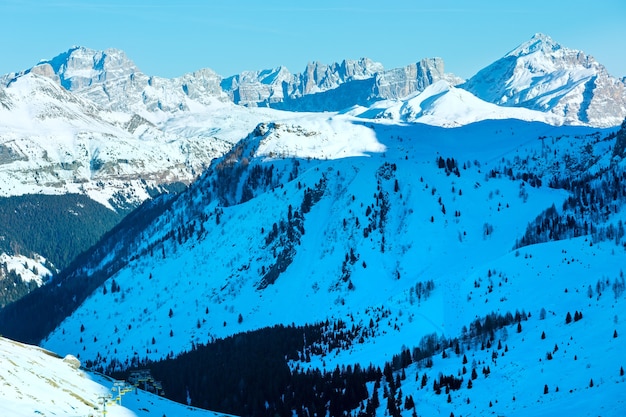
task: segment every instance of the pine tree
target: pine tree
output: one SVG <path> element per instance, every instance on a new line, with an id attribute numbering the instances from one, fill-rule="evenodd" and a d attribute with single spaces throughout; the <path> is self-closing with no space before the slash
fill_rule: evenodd
<path id="1" fill-rule="evenodd" d="M 566 324 L 570 324 L 572 320 L 572 317 L 569 311 L 566 316 L 565 322 Z"/>
<path id="2" fill-rule="evenodd" d="M 544 394 L 548 394 L 549 390 L 547 383 L 545 386 L 544 384 Z"/>
<path id="3" fill-rule="evenodd" d="M 589 388 L 590 386 L 590 388 L 594 386 L 593 379 L 590 379 Z"/>
<path id="4" fill-rule="evenodd" d="M 542 330 L 541 338 L 542 340 L 546 338 L 545 332 L 543 331 Z"/>
<path id="5" fill-rule="evenodd" d="M 409 410 L 415 407 L 414 401 L 412 397 L 412 395 L 409 395 L 405 397 L 405 401 L 404 408 L 407 410 Z"/>

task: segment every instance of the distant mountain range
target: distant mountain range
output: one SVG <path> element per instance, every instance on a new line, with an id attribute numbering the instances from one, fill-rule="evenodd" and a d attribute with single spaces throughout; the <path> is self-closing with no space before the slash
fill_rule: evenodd
<path id="1" fill-rule="evenodd" d="M 1 83 L 8 87 L 15 79 L 28 74 L 36 74 L 50 78 L 67 90 L 89 101 L 102 109 L 138 114 L 154 122 L 150 114 L 193 110 L 195 105 L 212 103 L 216 98 L 247 106 L 271 107 L 292 111 L 338 111 L 354 105 L 366 106 L 380 100 L 403 99 L 443 79 L 453 86 L 458 85 L 485 101 L 499 105 L 521 107 L 558 114 L 569 124 L 582 124 L 603 127 L 618 125 L 626 114 L 626 91 L 624 81 L 608 74 L 605 68 L 583 52 L 563 47 L 546 35 L 536 34 L 529 40 L 488 66 L 466 81 L 445 72 L 443 60 L 439 58 L 423 59 L 406 67 L 387 70 L 380 64 L 366 58 L 330 64 L 309 63 L 303 72 L 293 74 L 285 67 L 245 72 L 224 78 L 208 68 L 172 79 L 144 75 L 123 51 L 112 49 L 97 51 L 82 47 L 75 47 L 26 71 L 4 75 Z"/>

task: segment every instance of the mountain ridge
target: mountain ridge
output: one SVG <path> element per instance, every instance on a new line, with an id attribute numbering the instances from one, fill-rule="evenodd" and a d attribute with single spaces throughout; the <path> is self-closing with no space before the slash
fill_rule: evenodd
<path id="1" fill-rule="evenodd" d="M 562 46 L 546 35 L 537 33 L 529 40 L 521 44 L 465 81 L 445 72 L 441 58 L 424 59 L 400 68 L 385 70 L 381 64 L 365 58 L 329 64 L 312 62 L 300 73 L 292 73 L 284 67 L 254 71 L 223 77 L 208 68 L 171 79 L 144 75 L 121 50 L 96 51 L 81 47 L 75 47 L 22 73 L 7 74 L 1 78 L 6 85 L 13 78 L 32 71 L 50 75 L 71 90 L 95 101 L 99 106 L 113 110 L 133 111 L 154 122 L 154 115 L 161 112 L 189 111 L 196 103 L 207 104 L 215 100 L 250 106 L 266 106 L 293 111 L 339 111 L 351 105 L 367 106 L 379 100 L 402 99 L 440 80 L 445 80 L 454 86 L 459 85 L 486 101 L 500 105 L 521 107 L 553 113 L 564 118 L 567 124 L 581 124 L 605 127 L 618 125 L 626 115 L 626 88 L 623 80 L 610 76 L 604 67 L 587 54 Z M 352 83 L 360 83 L 357 92 L 338 88 Z M 317 94 L 327 94 L 325 99 L 309 99 Z M 120 101 L 112 101 L 112 97 L 127 97 Z M 342 105 L 333 107 L 334 100 Z"/>

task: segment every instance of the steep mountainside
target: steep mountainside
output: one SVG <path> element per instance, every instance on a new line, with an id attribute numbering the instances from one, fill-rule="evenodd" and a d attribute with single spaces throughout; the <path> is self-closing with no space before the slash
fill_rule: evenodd
<path id="1" fill-rule="evenodd" d="M 624 163 L 613 157 L 614 132 L 509 120 L 481 122 L 453 129 L 421 125 L 400 125 L 349 118 L 310 115 L 287 122 L 262 124 L 219 161 L 185 192 L 156 210 L 156 216 L 141 215 L 146 224 L 122 239 L 113 237 L 53 286 L 76 300 L 74 312 L 42 342 L 48 349 L 75 354 L 93 366 L 112 371 L 146 365 L 146 359 L 170 358 L 221 338 L 279 324 L 348 323 L 346 341 L 338 344 L 305 338 L 300 358 L 310 349 L 310 360 L 292 362 L 293 372 L 311 367 L 328 370 L 354 363 L 383 365 L 405 349 L 419 346 L 433 333 L 440 342 L 431 349 L 440 356 L 458 358 L 452 362 L 433 358 L 433 368 L 419 364 L 394 367 L 416 378 L 426 373 L 427 387 L 405 381 L 402 392 L 420 399 L 424 410 L 487 410 L 488 401 L 499 401 L 493 411 L 512 414 L 565 405 L 571 389 L 578 401 L 590 401 L 589 416 L 599 404 L 586 389 L 591 378 L 603 393 L 620 388 L 618 353 L 623 340 L 604 333 L 626 331 L 618 318 L 625 305 L 619 259 L 623 250 Z M 474 361 L 467 370 L 490 368 L 489 382 L 473 381 L 473 388 L 453 389 L 450 406 L 433 385 L 439 372 L 461 376 L 461 353 L 454 354 L 454 343 L 462 343 L 462 351 Z M 1 311 L 4 334 L 14 334 L 13 317 L 37 317 L 36 308 L 26 315 L 19 303 Z M 566 313 L 585 311 L 584 331 L 563 326 Z M 507 316 L 492 335 L 482 336 L 480 328 L 492 326 L 483 319 L 493 313 Z M 95 289 L 88 295 L 75 293 L 78 283 L 90 281 Z M 503 396 L 492 397 L 495 381 L 509 381 Z M 576 375 L 568 384 L 559 382 L 558 368 Z M 604 398 L 603 407 L 613 416 L 620 403 Z M 607 342 L 589 347 L 587 331 Z M 192 389 L 191 404 L 202 404 L 203 395 Z M 555 362 L 536 365 L 548 349 Z M 549 347 L 541 347 L 541 330 L 548 334 Z M 514 337 L 516 321 L 528 332 Z M 557 384 L 560 393 L 542 396 L 544 383 L 552 394 Z M 220 406 L 222 411 L 233 412 L 232 403 Z M 494 347 L 500 339 L 506 355 Z M 489 340 L 492 351 L 479 348 Z M 34 301 L 45 288 L 28 297 Z"/>
<path id="2" fill-rule="evenodd" d="M 626 84 L 620 79 L 610 76 L 604 67 L 583 52 L 563 47 L 546 35 L 536 34 L 532 38 L 482 70 L 461 86 L 482 99 L 499 105 L 524 107 L 545 112 L 551 112 L 563 117 L 571 124 L 586 124 L 605 127 L 619 125 L 626 115 Z"/>
<path id="3" fill-rule="evenodd" d="M 381 85 L 382 94 L 390 95 L 421 88 L 444 75 L 442 62 L 425 60 L 404 70 L 404 76 L 394 75 L 381 84 L 378 79 L 385 76 L 381 65 L 365 59 L 329 65 L 310 64 L 304 73 L 292 76 L 284 69 L 245 74 L 225 80 L 207 68 L 172 80 L 144 75 L 122 51 L 112 49 L 97 51 L 81 47 L 75 47 L 28 70 L 3 76 L 0 89 L 0 178 L 5 185 L 0 190 L 0 195 L 8 197 L 39 193 L 60 195 L 82 194 L 122 214 L 157 194 L 177 190 L 192 181 L 215 157 L 219 157 L 260 122 L 272 120 L 276 121 L 291 116 L 266 109 L 245 109 L 230 102 L 254 105 L 268 101 L 280 108 L 317 111 L 350 107 L 356 102 L 367 103 L 376 97 L 377 85 Z M 19 236 L 7 236 L 5 255 L 16 259 L 27 254 L 42 272 L 45 266 L 36 259 L 50 259 L 60 268 L 67 266 L 68 259 L 61 259 L 56 252 L 39 253 L 36 248 L 13 243 L 24 240 Z M 87 227 L 95 232 L 90 242 L 99 237 L 100 229 Z M 58 224 L 58 219 L 50 219 L 50 224 Z M 59 241 L 60 246 L 67 246 L 68 242 Z M 288 92 L 280 96 L 278 89 Z"/>

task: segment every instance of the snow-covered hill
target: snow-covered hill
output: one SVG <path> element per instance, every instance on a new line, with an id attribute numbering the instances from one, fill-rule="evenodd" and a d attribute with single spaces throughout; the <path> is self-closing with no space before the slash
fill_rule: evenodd
<path id="1" fill-rule="evenodd" d="M 506 357 L 493 362 L 479 348 L 464 347 L 480 367 L 491 365 L 490 380 L 454 394 L 452 406 L 431 391 L 406 382 L 407 388 L 432 411 L 464 409 L 463 415 L 486 412 L 488 401 L 497 402 L 493 412 L 522 415 L 574 404 L 567 395 L 590 405 L 583 414 L 592 415 L 601 404 L 609 415 L 616 415 L 623 405 L 616 397 L 593 403 L 593 392 L 616 393 L 621 389 L 619 374 L 621 338 L 612 338 L 613 330 L 623 334 L 624 295 L 609 288 L 620 283 L 624 234 L 607 236 L 606 227 L 624 220 L 619 202 L 596 228 L 596 232 L 568 240 L 517 248 L 531 223 L 550 206 L 562 207 L 570 195 L 565 189 L 546 187 L 554 178 L 577 178 L 579 170 L 601 172 L 611 166 L 609 131 L 598 132 L 588 128 L 560 127 L 514 120 L 485 121 L 451 129 L 425 125 L 397 125 L 341 116 L 312 118 L 260 126 L 213 166 L 135 241 L 127 265 L 115 273 L 42 343 L 49 349 L 76 354 L 97 366 L 128 366 L 176 354 L 212 340 L 276 324 L 301 324 L 341 320 L 362 329 L 376 321 L 376 331 L 363 333 L 360 342 L 328 351 L 307 365 L 332 370 L 336 365 L 382 363 L 434 332 L 438 337 L 461 338 L 474 320 L 492 313 L 531 312 L 520 336 L 495 333 L 508 344 Z M 407 372 L 427 373 L 430 382 L 443 373 L 461 371 L 457 360 L 436 361 L 433 369 L 411 368 Z M 585 322 L 565 327 L 566 312 L 585 311 Z M 427 299 L 418 299 L 416 285 L 432 280 L 435 288 Z M 554 363 L 543 358 L 556 343 L 560 347 Z M 543 385 L 559 386 L 559 394 L 543 395 Z M 506 390 L 494 395 L 494 386 L 508 382 Z M 597 391 L 587 391 L 588 377 L 595 382 Z M 560 382 L 562 372 L 571 373 L 570 382 Z M 93 263 L 75 275 L 92 272 Z M 540 329 L 549 335 L 548 342 L 542 342 Z M 551 315 L 539 321 L 543 308 Z M 589 299 L 587 287 L 592 286 L 595 295 Z M 107 268 L 106 258 L 96 269 Z M 607 340 L 592 346 L 589 340 Z M 573 354 L 581 359 L 572 366 Z"/>
<path id="2" fill-rule="evenodd" d="M 608 74 L 607 70 L 592 57 L 580 51 L 567 48 L 559 44 L 544 34 L 536 34 L 528 41 L 522 44 L 469 79 L 462 87 L 484 100 L 500 105 L 522 107 L 556 114 L 564 118 L 568 124 L 586 124 L 603 127 L 619 125 L 626 115 L 626 86 L 623 81 Z"/>
<path id="3" fill-rule="evenodd" d="M 0 413 L 5 416 L 17 417 L 38 415 L 45 416 L 59 415 L 70 416 L 86 416 L 107 415 L 113 417 L 120 416 L 160 416 L 164 415 L 187 416 L 216 416 L 223 415 L 175 403 L 145 391 L 132 389 L 127 392 L 122 391 L 121 402 L 115 400 L 118 396 L 116 381 L 102 375 L 89 372 L 80 367 L 80 361 L 70 355 L 62 358 L 51 352 L 37 347 L 26 345 L 0 337 L 0 361 L 2 365 L 0 380 L 2 387 L 0 391 Z"/>
<path id="4" fill-rule="evenodd" d="M 529 121 L 537 121 L 557 126 L 564 124 L 564 119 L 551 113 L 545 113 L 524 108 L 499 106 L 482 100 L 466 90 L 451 86 L 448 82 L 441 80 L 427 87 L 423 91 L 399 100 L 385 100 L 379 101 L 367 108 L 358 106 L 348 110 L 345 114 L 350 114 L 367 119 L 367 118 L 382 119 L 412 123 L 423 123 L 436 126 L 447 127 L 456 127 L 485 120 L 515 119 Z"/>

